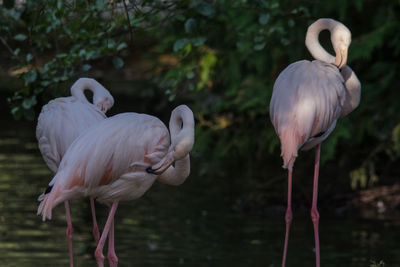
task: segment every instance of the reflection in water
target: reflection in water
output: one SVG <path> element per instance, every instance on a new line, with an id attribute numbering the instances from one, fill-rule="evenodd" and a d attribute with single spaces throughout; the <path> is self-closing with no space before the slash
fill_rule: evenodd
<path id="1" fill-rule="evenodd" d="M 181 186 L 177 188 L 156 183 L 143 198 L 121 204 L 116 216 L 116 248 L 121 266 L 280 266 L 284 232 L 283 213 L 258 215 L 233 212 L 222 189 L 212 186 L 202 179 L 192 176 Z M 34 124 L 19 122 L 0 129 L 0 266 L 68 266 L 68 249 L 65 234 L 66 227 L 64 207 L 60 204 L 54 211 L 52 220 L 43 223 L 40 217 L 36 216 L 37 198 L 52 178 L 52 174 L 47 168 L 38 150 L 34 136 Z M 379 222 L 351 218 L 327 218 L 322 214 L 320 228 L 322 262 L 324 266 L 369 266 L 370 260 L 384 260 L 388 266 L 400 266 L 399 244 L 400 234 L 399 225 L 389 221 Z M 71 201 L 72 218 L 74 227 L 74 253 L 77 266 L 96 266 L 93 256 L 95 246 L 91 233 L 91 219 L 89 199 L 78 199 Z M 289 243 L 288 266 L 314 266 L 312 223 L 307 213 L 295 214 Z M 108 208 L 98 203 L 97 210 L 100 225 L 104 224 Z"/>

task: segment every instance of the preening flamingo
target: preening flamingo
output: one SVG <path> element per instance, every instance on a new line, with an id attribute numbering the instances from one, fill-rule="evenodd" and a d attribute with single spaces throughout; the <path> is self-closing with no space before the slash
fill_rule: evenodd
<path id="1" fill-rule="evenodd" d="M 67 97 L 62 97 L 52 100 L 43 107 L 39 116 L 36 131 L 36 136 L 39 143 L 39 148 L 46 163 L 51 170 L 56 173 L 60 163 L 68 148 L 77 137 L 87 129 L 93 125 L 107 118 L 104 113 L 113 106 L 114 100 L 110 93 L 99 83 L 95 79 L 81 78 L 75 82 L 71 88 L 71 96 Z M 73 267 L 72 235 L 73 229 L 71 221 L 69 204 L 67 199 L 65 205 L 67 221 L 67 229 L 66 233 L 69 244 L 70 263 Z M 96 220 L 93 200 L 91 197 L 91 204 L 93 219 L 93 232 L 95 239 L 99 240 L 99 232 Z M 93 91 L 93 105 L 88 101 L 83 92 L 87 89 Z"/>
<path id="2" fill-rule="evenodd" d="M 125 201 L 139 198 L 149 189 L 156 180 L 167 184 L 176 185 L 183 183 L 190 173 L 190 161 L 189 154 L 194 142 L 194 120 L 192 111 L 184 104 L 174 109 L 171 115 L 169 126 L 170 133 L 165 125 L 157 118 L 146 114 L 130 113 L 122 113 L 106 119 L 100 122 L 86 131 L 75 140 L 62 159 L 58 171 L 43 196 L 37 212 L 42 215 L 43 219 L 51 219 L 53 208 L 58 204 L 69 199 L 84 196 L 89 196 L 95 198 L 100 202 L 110 206 L 109 216 L 95 252 L 95 257 L 99 267 L 104 265 L 103 247 L 109 232 L 108 260 L 111 266 L 117 266 L 118 261 L 114 248 L 114 217 L 119 201 Z"/>
<path id="3" fill-rule="evenodd" d="M 320 267 L 319 233 L 318 235 L 319 214 L 317 208 L 317 198 L 319 163 L 321 142 L 327 138 L 333 130 L 338 119 L 352 111 L 358 106 L 360 99 L 361 85 L 354 72 L 346 65 L 348 48 L 351 41 L 351 34 L 346 26 L 332 19 L 320 19 L 309 26 L 306 36 L 306 46 L 316 60 L 312 61 L 304 60 L 295 62 L 283 70 L 278 77 L 274 85 L 270 106 L 270 118 L 280 139 L 281 145 L 281 154 L 284 162 L 283 167 L 288 169 L 288 200 L 285 218 L 286 228 L 282 265 L 285 267 L 290 226 L 292 219 L 291 201 L 292 185 L 292 169 L 300 148 L 307 151 L 316 145 L 312 206 L 311 213 L 314 229 L 316 261 L 316 266 Z M 319 43 L 318 38 L 319 33 L 327 28 L 331 34 L 331 41 L 337 57 L 334 57 L 325 51 Z"/>

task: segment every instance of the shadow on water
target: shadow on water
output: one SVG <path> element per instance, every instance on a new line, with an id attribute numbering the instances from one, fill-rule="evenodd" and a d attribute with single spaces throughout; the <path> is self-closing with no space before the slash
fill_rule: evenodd
<path id="1" fill-rule="evenodd" d="M 261 215 L 235 212 L 227 202 L 225 193 L 222 186 L 215 186 L 207 180 L 192 175 L 183 185 L 177 188 L 156 183 L 141 199 L 121 204 L 116 215 L 116 250 L 121 266 L 280 266 L 284 232 L 283 212 L 267 213 Z M 0 136 L 0 266 L 68 266 L 68 250 L 65 235 L 65 217 L 63 205 L 55 207 L 52 221 L 42 222 L 40 217 L 36 216 L 37 197 L 45 188 L 52 176 L 40 155 L 34 135 L 35 124 L 27 122 L 16 122 L 8 118 L 1 123 Z M 377 221 L 348 217 L 333 218 L 321 217 L 320 228 L 322 266 L 370 266 L 370 259 L 384 260 L 387 266 L 400 266 L 400 258 L 398 242 L 400 235 L 399 223 L 392 221 Z M 74 248 L 75 262 L 77 266 L 96 266 L 93 256 L 95 246 L 91 233 L 91 219 L 89 199 L 78 199 L 71 202 L 72 217 L 74 228 Z M 299 213 L 294 218 L 289 245 L 288 266 L 314 266 L 313 239 L 312 224 L 307 213 Z M 100 225 L 103 225 L 107 214 L 107 207 L 97 204 L 97 211 Z"/>

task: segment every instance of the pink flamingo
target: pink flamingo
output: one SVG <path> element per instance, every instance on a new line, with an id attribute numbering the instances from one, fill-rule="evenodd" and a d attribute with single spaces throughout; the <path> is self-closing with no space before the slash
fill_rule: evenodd
<path id="1" fill-rule="evenodd" d="M 306 46 L 316 60 L 311 62 L 306 60 L 299 61 L 290 65 L 280 73 L 274 85 L 270 106 L 270 118 L 281 141 L 281 153 L 284 163 L 283 167 L 288 169 L 288 200 L 285 218 L 286 228 L 282 265 L 285 267 L 290 226 L 292 219 L 291 199 L 292 185 L 292 169 L 300 148 L 307 150 L 316 146 L 312 205 L 311 213 L 314 229 L 316 261 L 316 266 L 320 267 L 320 256 L 318 226 L 319 222 L 319 214 L 317 208 L 318 179 L 321 142 L 327 138 L 335 127 L 337 119 L 346 115 L 357 107 L 360 101 L 361 85 L 354 72 L 346 65 L 348 48 L 351 41 L 351 34 L 346 26 L 332 19 L 320 19 L 309 26 L 306 36 Z M 331 33 L 331 41 L 337 57 L 334 57 L 325 51 L 318 42 L 318 35 L 323 29 L 328 29 Z"/>
<path id="2" fill-rule="evenodd" d="M 62 97 L 52 100 L 43 107 L 38 119 L 36 131 L 36 136 L 39 143 L 39 148 L 46 163 L 51 170 L 56 173 L 60 163 L 68 148 L 76 138 L 88 128 L 106 118 L 104 113 L 113 106 L 114 100 L 110 93 L 99 83 L 95 79 L 81 78 L 75 82 L 71 88 L 71 96 L 67 97 Z M 69 244 L 70 265 L 73 266 L 72 235 L 73 231 L 68 200 L 66 200 L 65 205 L 67 221 L 67 228 L 66 233 Z M 93 220 L 93 234 L 97 242 L 99 238 L 99 232 L 96 219 L 94 203 L 93 198 L 90 198 Z M 83 93 L 85 89 L 93 91 L 93 105 L 88 101 Z M 43 200 L 41 196 L 38 200 Z"/>
<path id="3" fill-rule="evenodd" d="M 58 204 L 69 199 L 82 196 L 89 196 L 95 198 L 100 202 L 110 206 L 108 218 L 95 252 L 95 256 L 98 266 L 104 266 L 103 246 L 109 232 L 108 258 L 110 266 L 117 266 L 118 259 L 115 253 L 114 242 L 114 217 L 119 201 L 125 201 L 139 198 L 149 189 L 156 180 L 173 185 L 179 185 L 184 182 L 190 172 L 190 161 L 189 154 L 194 142 L 194 120 L 192 111 L 184 104 L 174 109 L 171 115 L 169 126 L 170 134 L 164 124 L 157 118 L 146 114 L 130 113 L 124 113 L 105 119 L 86 131 L 76 139 L 62 159 L 58 171 L 50 183 L 46 194 L 41 197 L 42 201 L 39 206 L 38 213 L 42 215 L 43 219 L 51 219 L 53 208 Z"/>

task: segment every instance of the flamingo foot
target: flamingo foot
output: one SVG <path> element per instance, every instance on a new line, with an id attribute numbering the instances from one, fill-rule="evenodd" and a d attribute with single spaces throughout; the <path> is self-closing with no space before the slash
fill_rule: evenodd
<path id="1" fill-rule="evenodd" d="M 117 267 L 118 265 L 118 258 L 115 252 L 116 251 L 109 251 L 107 255 L 107 257 L 109 262 L 109 266 L 112 267 Z"/>
<path id="2" fill-rule="evenodd" d="M 104 267 L 104 256 L 102 250 L 102 248 L 97 248 L 95 251 L 95 256 L 98 267 Z"/>

